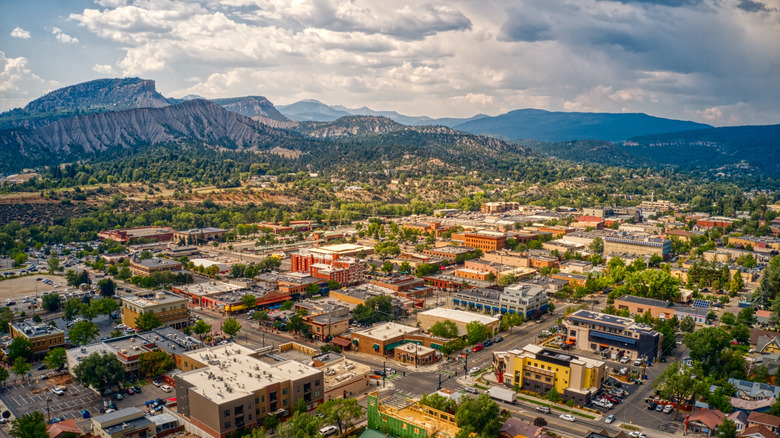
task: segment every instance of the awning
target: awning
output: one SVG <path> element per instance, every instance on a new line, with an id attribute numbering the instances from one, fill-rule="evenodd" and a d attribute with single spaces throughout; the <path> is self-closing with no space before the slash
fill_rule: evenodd
<path id="1" fill-rule="evenodd" d="M 497 307 L 493 307 L 491 308 L 495 311 L 497 311 L 500 309 Z"/>
<path id="2" fill-rule="evenodd" d="M 469 307 L 470 306 L 474 306 L 475 304 L 472 302 L 468 302 Z"/>
<path id="3" fill-rule="evenodd" d="M 569 345 L 573 345 L 575 342 L 574 341 L 570 339 L 570 340 L 565 341 L 566 344 Z"/>
<path id="4" fill-rule="evenodd" d="M 402 342 L 398 341 L 400 342 L 394 342 L 385 346 L 385 350 L 387 351 L 391 351 L 392 350 L 396 347 L 402 344 Z M 378 348 L 378 346 L 374 347 L 377 348 Z"/>
<path id="5" fill-rule="evenodd" d="M 514 314 L 515 312 L 515 310 L 513 309 L 509 309 L 509 313 Z"/>
<path id="6" fill-rule="evenodd" d="M 568 340 L 572 341 L 576 341 L 576 338 L 572 337 L 569 337 Z"/>
<path id="7" fill-rule="evenodd" d="M 604 344 L 600 344 L 598 345 L 602 348 L 609 348 L 609 346 Z"/>
<path id="8" fill-rule="evenodd" d="M 422 341 L 414 340 L 408 340 L 407 343 L 411 343 L 419 345 L 422 345 L 423 343 Z"/>
<path id="9" fill-rule="evenodd" d="M 337 345 L 344 347 L 350 347 L 350 343 L 347 339 L 339 338 L 338 337 L 336 338 L 331 339 L 331 343 Z M 354 340 L 355 342 L 358 340 Z"/>
<path id="10" fill-rule="evenodd" d="M 357 347 L 358 343 L 358 339 L 353 339 L 352 342 L 352 344 L 356 345 Z"/>
<path id="11" fill-rule="evenodd" d="M 479 303 L 478 304 L 477 302 L 476 307 L 481 308 L 483 307 L 483 304 Z"/>
<path id="12" fill-rule="evenodd" d="M 506 313 L 507 311 L 507 309 L 506 308 L 502 308 L 499 310 L 503 313 Z"/>
<path id="13" fill-rule="evenodd" d="M 373 349 L 378 350 L 380 348 L 379 344 L 373 344 Z"/>
<path id="14" fill-rule="evenodd" d="M 454 304 L 455 303 L 459 303 L 461 301 L 458 299 L 453 299 Z"/>
<path id="15" fill-rule="evenodd" d="M 433 348 L 437 350 L 441 350 L 442 346 L 438 344 L 434 343 L 432 343 L 430 344 L 431 348 Z"/>

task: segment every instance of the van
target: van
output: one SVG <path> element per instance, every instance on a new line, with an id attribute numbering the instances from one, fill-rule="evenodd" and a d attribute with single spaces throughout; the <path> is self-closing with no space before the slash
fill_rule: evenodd
<path id="1" fill-rule="evenodd" d="M 551 413 L 551 409 L 547 406 L 537 406 L 535 411 L 546 414 L 550 414 Z"/>

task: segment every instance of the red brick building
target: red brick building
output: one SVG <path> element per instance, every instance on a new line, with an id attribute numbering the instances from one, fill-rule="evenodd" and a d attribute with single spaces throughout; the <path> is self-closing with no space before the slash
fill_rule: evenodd
<path id="1" fill-rule="evenodd" d="M 333 280 L 338 282 L 342 285 L 349 285 L 361 283 L 365 280 L 366 263 L 362 260 L 344 255 L 344 253 L 350 253 L 351 249 L 346 247 L 358 246 L 345 244 L 325 247 L 306 249 L 301 249 L 299 253 L 291 255 L 291 271 L 305 273 L 313 277 L 325 280 Z"/>

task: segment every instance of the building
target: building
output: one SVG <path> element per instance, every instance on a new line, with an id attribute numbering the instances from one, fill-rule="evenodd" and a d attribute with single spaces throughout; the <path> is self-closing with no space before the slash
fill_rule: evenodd
<path id="1" fill-rule="evenodd" d="M 543 287 L 548 295 L 548 297 L 553 295 L 558 292 L 564 289 L 570 283 L 566 280 L 556 279 L 551 277 L 543 276 L 536 276 L 536 277 L 519 282 L 518 284 L 522 284 Z"/>
<path id="2" fill-rule="evenodd" d="M 734 225 L 734 219 L 729 218 L 717 217 L 711 217 L 709 218 L 705 218 L 697 219 L 696 224 L 698 228 L 703 229 L 708 229 L 717 227 L 725 228 Z"/>
<path id="3" fill-rule="evenodd" d="M 182 373 L 175 375 L 175 383 L 178 412 L 209 436 L 221 438 L 236 434 L 260 424 L 266 416 L 271 415 L 283 418 L 289 416 L 299 400 L 303 400 L 308 411 L 314 409 L 324 401 L 324 374 L 322 370 L 291 360 L 285 360 L 271 364 L 260 359 L 261 353 L 234 343 L 206 348 L 189 352 L 184 355 Z"/>
<path id="4" fill-rule="evenodd" d="M 748 419 L 748 427 L 760 426 L 764 426 L 777 436 L 778 432 L 780 429 L 780 417 L 768 414 L 753 411 L 749 414 Z"/>
<path id="5" fill-rule="evenodd" d="M 586 275 L 569 273 L 560 272 L 549 275 L 553 278 L 567 281 L 572 287 L 585 286 L 588 277 Z"/>
<path id="6" fill-rule="evenodd" d="M 735 245 L 740 245 L 744 248 L 747 248 L 749 244 L 753 249 L 767 249 L 780 250 L 780 238 L 764 236 L 759 237 L 746 235 L 746 236 L 735 237 L 729 236 L 727 241 L 731 244 Z"/>
<path id="7" fill-rule="evenodd" d="M 486 214 L 503 213 L 512 210 L 517 210 L 520 206 L 520 204 L 516 202 L 489 202 L 487 203 L 483 203 L 480 207 L 480 212 Z"/>
<path id="8" fill-rule="evenodd" d="M 706 324 L 707 320 L 707 316 L 709 313 L 709 308 L 689 307 L 679 307 L 675 309 L 675 315 L 679 321 L 686 317 L 691 317 L 696 324 Z"/>
<path id="9" fill-rule="evenodd" d="M 505 265 L 522 268 L 527 268 L 531 266 L 527 254 L 508 250 L 503 250 L 484 254 L 481 259 L 491 262 L 499 263 Z"/>
<path id="10" fill-rule="evenodd" d="M 136 320 L 142 313 L 150 313 L 155 315 L 164 326 L 168 326 L 176 329 L 180 329 L 188 326 L 189 315 L 189 311 L 187 307 L 187 299 L 167 292 L 160 291 L 152 293 L 142 293 L 122 297 L 122 323 L 131 328 L 137 328 Z"/>
<path id="11" fill-rule="evenodd" d="M 691 432 L 706 436 L 713 436 L 716 432 L 717 427 L 722 423 L 726 416 L 724 413 L 716 409 L 702 409 L 692 412 L 684 421 L 685 431 L 691 431 Z"/>
<path id="12" fill-rule="evenodd" d="M 605 362 L 580 356 L 565 354 L 558 351 L 550 350 L 538 345 L 530 344 L 519 350 L 513 350 L 493 353 L 493 364 L 499 383 L 504 383 L 541 394 L 545 393 L 554 388 L 566 399 L 573 399 L 578 405 L 584 405 L 597 393 L 607 378 L 606 366 Z"/>
<path id="13" fill-rule="evenodd" d="M 438 353 L 437 349 L 421 345 L 415 342 L 410 342 L 398 346 L 393 349 L 394 360 L 405 364 L 428 365 L 438 360 Z"/>
<path id="14" fill-rule="evenodd" d="M 499 308 L 502 313 L 521 313 L 526 319 L 537 318 L 547 311 L 549 304 L 547 292 L 543 287 L 524 284 L 515 284 L 506 287 L 500 295 L 499 301 L 500 303 Z"/>
<path id="15" fill-rule="evenodd" d="M 372 279 L 369 283 L 392 290 L 401 296 L 411 299 L 420 299 L 432 295 L 433 289 L 425 284 L 425 281 L 416 277 L 407 275 L 401 275 L 388 278 Z"/>
<path id="16" fill-rule="evenodd" d="M 437 237 L 441 237 L 444 231 L 448 230 L 452 227 L 443 227 L 440 222 L 431 222 L 429 223 L 407 223 L 401 224 L 401 229 L 407 229 L 417 231 L 422 234 L 429 233 Z"/>
<path id="17" fill-rule="evenodd" d="M 615 253 L 633 253 L 641 255 L 646 254 L 650 255 L 655 254 L 667 259 L 672 250 L 672 244 L 671 240 L 665 239 L 647 237 L 643 238 L 639 238 L 628 236 L 624 236 L 618 237 L 610 236 L 604 238 L 604 248 L 603 252 L 605 256 Z"/>
<path id="18" fill-rule="evenodd" d="M 462 241 L 466 247 L 474 248 L 482 250 L 484 252 L 489 252 L 503 249 L 506 247 L 507 235 L 506 233 L 493 231 L 480 231 L 475 233 L 453 234 L 451 238 L 455 241 Z"/>
<path id="19" fill-rule="evenodd" d="M 48 352 L 59 347 L 65 347 L 65 336 L 64 331 L 46 324 L 40 323 L 35 323 L 29 320 L 8 323 L 11 339 L 21 337 L 27 340 L 31 343 L 32 357 L 32 361 L 37 361 L 43 359 Z"/>
<path id="20" fill-rule="evenodd" d="M 378 324 L 364 330 L 352 332 L 352 342 L 355 347 L 356 352 L 371 354 L 377 356 L 383 356 L 390 355 L 395 347 L 404 343 L 406 335 L 416 334 L 420 334 L 420 328 L 407 326 L 390 322 Z"/>
<path id="21" fill-rule="evenodd" d="M 313 366 L 323 370 L 324 374 L 325 396 L 325 401 L 333 399 L 353 397 L 363 391 L 370 386 L 372 371 L 368 365 L 363 364 L 346 359 L 343 355 L 331 352 L 329 352 L 312 357 Z"/>
<path id="22" fill-rule="evenodd" d="M 200 228 L 196 229 L 192 229 L 180 231 L 175 231 L 173 235 L 173 240 L 175 243 L 179 243 L 187 245 L 191 244 L 195 245 L 207 243 L 213 241 L 222 241 L 227 232 L 228 231 L 220 228 Z"/>
<path id="23" fill-rule="evenodd" d="M 586 229 L 590 228 L 595 229 L 604 229 L 604 218 L 600 217 L 588 215 L 584 215 L 577 218 L 576 221 L 571 224 L 574 227 L 580 229 Z"/>
<path id="24" fill-rule="evenodd" d="M 76 424 L 75 419 L 71 418 L 55 423 L 46 425 L 47 432 L 50 438 L 79 438 L 86 436 Z"/>
<path id="25" fill-rule="evenodd" d="M 417 313 L 417 319 L 418 323 L 423 330 L 429 330 L 436 322 L 445 321 L 450 321 L 454 322 L 458 329 L 458 336 L 462 336 L 467 334 L 467 325 L 472 322 L 480 322 L 486 327 L 488 334 L 493 335 L 499 332 L 500 326 L 500 319 L 492 316 L 478 313 L 454 309 L 437 308 Z"/>
<path id="26" fill-rule="evenodd" d="M 171 271 L 181 270 L 182 266 L 179 261 L 163 258 L 155 258 L 141 259 L 136 253 L 130 261 L 129 267 L 133 275 L 143 275 L 148 276 L 156 272 Z"/>
<path id="27" fill-rule="evenodd" d="M 125 244 L 134 242 L 140 239 L 151 241 L 167 242 L 173 240 L 174 230 L 169 227 L 151 227 L 144 227 L 121 229 L 102 231 L 98 233 L 98 237 L 104 240 L 113 240 Z"/>
<path id="28" fill-rule="evenodd" d="M 152 437 L 156 436 L 156 424 L 144 415 L 144 411 L 136 407 L 131 407 L 91 418 L 93 435 L 103 438 L 137 438 Z"/>
<path id="29" fill-rule="evenodd" d="M 366 262 L 353 256 L 364 249 L 363 245 L 341 244 L 316 248 L 302 248 L 299 253 L 291 255 L 291 272 L 304 273 L 316 278 L 329 281 L 333 280 L 342 285 L 350 285 L 360 283 L 365 280 Z"/>
<path id="30" fill-rule="evenodd" d="M 438 257 L 451 263 L 455 261 L 458 256 L 465 257 L 473 254 L 475 249 L 471 247 L 459 246 L 442 246 L 444 247 L 431 248 L 423 250 L 423 254 L 429 256 Z"/>
<path id="31" fill-rule="evenodd" d="M 226 315 L 247 310 L 247 307 L 244 301 L 244 296 L 251 295 L 255 297 L 255 308 L 267 308 L 276 305 L 280 305 L 284 302 L 291 299 L 291 296 L 279 291 L 272 289 L 257 287 L 225 292 L 202 297 L 200 306 Z"/>
<path id="32" fill-rule="evenodd" d="M 461 307 L 465 310 L 489 312 L 490 313 L 496 313 L 500 311 L 500 298 L 501 292 L 493 289 L 477 288 L 472 289 L 462 289 L 457 291 L 453 294 L 452 303 L 455 308 Z"/>
<path id="33" fill-rule="evenodd" d="M 204 298 L 221 294 L 227 292 L 245 290 L 245 286 L 212 280 L 204 282 L 198 283 L 172 286 L 171 291 L 180 296 L 184 297 L 194 305 L 201 306 Z"/>
<path id="34" fill-rule="evenodd" d="M 414 401 L 396 396 L 392 396 L 382 400 L 378 399 L 378 391 L 367 395 L 367 423 L 369 428 L 380 431 L 386 435 L 401 438 L 424 438 L 436 436 L 454 438 L 460 431 L 455 416 L 418 403 Z"/>
<path id="35" fill-rule="evenodd" d="M 624 295 L 614 300 L 614 306 L 619 310 L 628 310 L 629 314 L 634 315 L 642 315 L 649 310 L 653 318 L 670 319 L 675 316 L 676 309 L 673 303 L 665 301 L 630 295 Z"/>
<path id="36" fill-rule="evenodd" d="M 636 323 L 633 319 L 585 310 L 580 310 L 566 316 L 563 321 L 567 338 L 565 343 L 576 348 L 601 353 L 605 358 L 610 356 L 613 360 L 627 356 L 632 360 L 639 358 L 653 359 L 661 356 L 662 340 L 662 335 L 652 329 L 649 325 Z"/>
<path id="37" fill-rule="evenodd" d="M 510 417 L 506 421 L 498 433 L 498 438 L 538 438 L 542 436 L 543 432 L 543 428 L 535 426 L 528 422 L 514 417 Z"/>
<path id="38" fill-rule="evenodd" d="M 225 274 L 229 272 L 230 268 L 229 264 L 207 259 L 198 258 L 196 259 L 191 259 L 190 262 L 194 267 L 199 267 L 208 270 L 216 267 L 214 274 Z"/>
<path id="39" fill-rule="evenodd" d="M 310 327 L 313 338 L 319 341 L 327 341 L 335 336 L 346 332 L 349 327 L 351 316 L 335 316 L 329 313 L 319 313 L 321 314 L 308 315 L 303 318 L 303 322 Z"/>

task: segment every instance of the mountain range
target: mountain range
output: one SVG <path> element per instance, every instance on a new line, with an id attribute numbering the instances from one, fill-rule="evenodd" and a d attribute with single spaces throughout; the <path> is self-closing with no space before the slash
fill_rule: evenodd
<path id="1" fill-rule="evenodd" d="M 312 100 L 276 107 L 263 96 L 252 96 L 205 100 L 196 95 L 178 99 L 168 98 L 156 91 L 154 81 L 137 78 L 95 80 L 55 90 L 21 108 L 0 114 L 0 173 L 26 167 L 99 157 L 104 151 L 167 143 L 193 141 L 207 147 L 257 151 L 266 151 L 279 147 L 312 157 L 330 154 L 324 162 L 344 164 L 351 159 L 391 160 L 412 157 L 449 161 L 460 166 L 477 165 L 488 168 L 491 160 L 522 157 L 530 152 L 575 161 L 585 161 L 628 166 L 668 166 L 705 169 L 732 168 L 753 169 L 760 173 L 780 176 L 780 125 L 719 128 L 688 121 L 665 119 L 642 114 L 579 113 L 552 112 L 535 109 L 520 109 L 496 116 L 479 115 L 462 119 L 407 116 L 391 111 L 375 111 L 365 107 L 356 109 L 328 105 Z"/>

